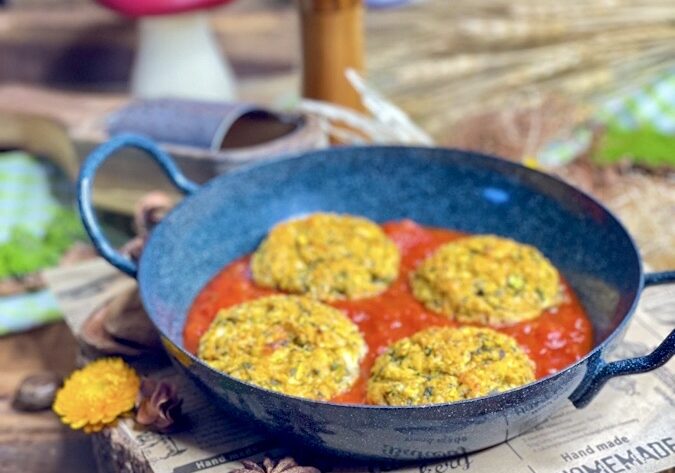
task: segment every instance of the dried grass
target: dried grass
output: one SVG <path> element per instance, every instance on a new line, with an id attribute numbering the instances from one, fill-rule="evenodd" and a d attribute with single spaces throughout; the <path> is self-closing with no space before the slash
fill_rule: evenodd
<path id="1" fill-rule="evenodd" d="M 410 115 L 414 122 L 441 142 L 455 122 L 469 114 L 502 108 L 525 90 L 536 90 L 542 98 L 554 94 L 563 94 L 572 100 L 588 103 L 600 100 L 618 90 L 636 87 L 655 74 L 675 66 L 675 3 L 664 0 L 575 0 L 563 2 L 556 0 L 522 0 L 515 2 L 504 0 L 430 0 L 413 7 L 389 12 L 380 12 L 372 22 L 368 37 L 369 82 Z"/>
<path id="2" fill-rule="evenodd" d="M 487 152 L 515 160 L 537 153 L 540 147 L 554 139 L 563 137 L 591 115 L 592 106 L 612 95 L 628 92 L 675 66 L 675 2 L 669 0 L 525 0 L 429 0 L 409 8 L 380 12 L 369 21 L 368 45 L 369 84 L 409 116 L 394 122 L 388 121 L 386 102 L 382 116 L 352 116 L 348 111 L 319 104 L 305 104 L 305 110 L 319 114 L 329 121 L 338 118 L 347 128 L 329 126 L 329 131 L 344 142 L 427 142 L 417 132 L 417 126 L 440 144 Z M 635 237 L 646 262 L 655 269 L 675 269 L 675 176 L 671 174 L 649 174 L 629 166 L 599 168 L 584 157 L 560 168 L 548 170 L 591 193 L 615 211 Z M 361 136 L 353 130 L 366 131 Z"/>
<path id="3" fill-rule="evenodd" d="M 675 194 L 675 172 L 667 171 L 659 173 L 649 172 L 632 166 L 627 163 L 606 167 L 599 167 L 584 156 L 568 165 L 551 171 L 570 183 L 594 195 L 614 211 L 636 240 L 644 261 L 654 270 L 671 270 L 675 268 Z"/>

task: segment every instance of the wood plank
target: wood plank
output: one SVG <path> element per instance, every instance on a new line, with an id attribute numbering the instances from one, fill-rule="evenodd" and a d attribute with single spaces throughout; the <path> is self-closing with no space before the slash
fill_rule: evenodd
<path id="1" fill-rule="evenodd" d="M 64 374 L 70 372 L 74 367 L 77 344 L 66 325 L 60 322 L 25 333 L 0 338 L 0 470 L 4 473 L 24 473 L 29 472 L 52 473 L 64 473 L 92 472 L 96 469 L 91 447 L 91 439 L 82 433 L 73 431 L 61 424 L 56 415 L 50 411 L 35 413 L 21 413 L 13 410 L 10 405 L 12 395 L 18 384 L 24 377 L 40 371 L 51 370 Z"/>

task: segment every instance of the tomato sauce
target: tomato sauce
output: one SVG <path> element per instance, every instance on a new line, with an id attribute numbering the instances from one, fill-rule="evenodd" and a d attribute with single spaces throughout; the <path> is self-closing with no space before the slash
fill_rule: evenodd
<path id="1" fill-rule="evenodd" d="M 361 364 L 361 375 L 351 390 L 337 397 L 334 402 L 365 403 L 365 388 L 368 375 L 376 357 L 392 343 L 430 326 L 452 326 L 457 324 L 445 316 L 429 311 L 413 297 L 408 283 L 409 275 L 416 265 L 441 245 L 464 236 L 459 232 L 421 226 L 409 220 L 384 223 L 383 229 L 400 249 L 402 257 L 399 278 L 383 293 L 378 296 L 362 300 L 334 302 L 330 304 L 342 310 L 357 324 L 364 336 L 368 346 L 368 353 Z M 584 356 L 592 347 L 592 327 L 578 299 L 567 283 L 563 280 L 564 300 L 557 308 L 544 312 L 536 319 L 496 329 L 515 338 L 536 364 L 536 377 L 541 378 L 559 371 Z M 196 353 L 201 335 L 206 331 L 219 309 L 278 292 L 256 286 L 252 280 L 249 267 L 250 256 L 246 256 L 228 265 L 204 287 L 193 303 L 184 330 L 184 343 L 187 350 Z"/>

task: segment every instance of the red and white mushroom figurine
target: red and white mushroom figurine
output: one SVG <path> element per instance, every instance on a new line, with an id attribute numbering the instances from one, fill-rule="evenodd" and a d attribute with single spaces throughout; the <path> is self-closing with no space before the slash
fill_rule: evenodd
<path id="1" fill-rule="evenodd" d="M 132 94 L 141 97 L 180 97 L 209 100 L 231 100 L 235 98 L 235 87 L 233 74 L 225 56 L 220 49 L 212 33 L 205 10 L 220 5 L 229 3 L 233 0 L 96 0 L 101 4 L 123 15 L 139 19 L 139 44 L 132 75 Z"/>

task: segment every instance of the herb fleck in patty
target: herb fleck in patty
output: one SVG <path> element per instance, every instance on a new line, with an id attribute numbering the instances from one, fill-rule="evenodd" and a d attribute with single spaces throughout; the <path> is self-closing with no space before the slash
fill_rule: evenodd
<path id="1" fill-rule="evenodd" d="M 560 281 L 558 272 L 548 259 L 534 247 L 496 236 L 486 235 L 465 238 L 442 246 L 423 262 L 411 276 L 411 285 L 414 296 L 428 308 L 465 323 L 477 323 L 499 326 L 536 318 L 544 310 L 560 303 Z"/>
<path id="2" fill-rule="evenodd" d="M 386 352 L 378 357 L 372 369 L 367 388 L 367 399 L 369 403 L 389 405 L 414 405 L 453 402 L 487 395 L 517 387 L 534 380 L 534 364 L 513 338 L 489 328 L 466 327 L 458 328 L 445 327 L 428 329 L 417 333 L 411 337 L 400 340 L 388 348 Z"/>
<path id="3" fill-rule="evenodd" d="M 260 286 L 280 289 L 289 293 L 304 294 L 323 301 L 364 298 L 376 295 L 384 291 L 398 275 L 400 256 L 398 249 L 377 224 L 364 218 L 344 215 L 317 213 L 303 219 L 282 223 L 273 228 L 253 256 L 251 264 L 253 279 Z"/>
<path id="4" fill-rule="evenodd" d="M 198 356 L 214 368 L 237 378 L 268 389 L 306 398 L 327 400 L 348 390 L 359 375 L 359 364 L 367 349 L 364 339 L 355 324 L 339 310 L 312 299 L 296 296 L 277 295 L 262 298 L 220 310 L 209 328 L 200 341 Z"/>

